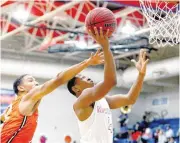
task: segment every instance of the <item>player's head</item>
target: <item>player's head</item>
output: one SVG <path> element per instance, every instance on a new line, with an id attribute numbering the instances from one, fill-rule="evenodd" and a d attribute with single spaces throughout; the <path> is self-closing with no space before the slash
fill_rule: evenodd
<path id="1" fill-rule="evenodd" d="M 67 87 L 70 93 L 71 93 L 77 97 L 81 94 L 84 89 L 89 88 L 94 86 L 94 82 L 89 78 L 85 76 L 81 75 L 78 75 L 76 76 L 70 80 L 69 81 L 67 85 Z"/>
<path id="2" fill-rule="evenodd" d="M 13 86 L 14 92 L 18 95 L 20 93 L 28 92 L 33 88 L 38 85 L 40 84 L 35 80 L 35 78 L 30 75 L 26 74 L 24 75 L 23 75 L 19 77 L 14 81 Z"/>

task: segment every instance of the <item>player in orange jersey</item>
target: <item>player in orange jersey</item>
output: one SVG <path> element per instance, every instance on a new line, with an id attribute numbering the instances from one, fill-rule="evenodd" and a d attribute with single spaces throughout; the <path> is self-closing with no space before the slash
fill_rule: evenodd
<path id="1" fill-rule="evenodd" d="M 97 52 L 88 59 L 80 63 L 69 68 L 64 71 L 59 73 L 56 77 L 48 81 L 41 85 L 39 85 L 35 78 L 30 75 L 24 75 L 20 77 L 15 81 L 13 86 L 14 90 L 17 95 L 15 99 L 10 106 L 9 105 L 8 111 L 1 115 L 1 121 L 4 122 L 2 127 L 1 130 L 1 143 L 30 143 L 36 129 L 38 116 L 38 107 L 42 98 L 46 95 L 50 93 L 61 85 L 65 83 L 71 79 L 76 75 L 89 66 L 94 65 L 102 64 L 104 61 L 103 53 L 98 50 Z"/>

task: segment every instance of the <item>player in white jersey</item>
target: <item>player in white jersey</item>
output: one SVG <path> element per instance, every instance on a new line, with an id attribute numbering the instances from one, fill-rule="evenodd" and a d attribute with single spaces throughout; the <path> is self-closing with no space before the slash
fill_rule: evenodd
<path id="1" fill-rule="evenodd" d="M 96 27 L 95 30 L 95 36 L 90 30 L 89 33 L 96 41 L 98 43 L 102 46 L 102 48 L 104 55 L 104 80 L 95 85 L 91 79 L 81 75 L 78 75 L 69 81 L 67 87 L 70 92 L 78 98 L 74 103 L 73 108 L 77 117 L 80 133 L 81 139 L 81 143 L 113 143 L 113 131 L 112 118 L 110 109 L 114 109 L 119 108 L 126 105 L 130 105 L 134 104 L 141 90 L 143 84 L 143 80 L 146 72 L 146 65 L 149 61 L 144 58 L 146 58 L 146 54 L 144 50 L 140 50 L 139 62 L 133 61 L 135 65 L 139 72 L 137 80 L 133 85 L 127 95 L 123 95 L 105 96 L 116 84 L 116 70 L 113 58 L 113 56 L 109 47 L 109 43 L 107 35 L 108 35 L 108 31 L 104 36 L 101 27 L 100 30 L 100 35 L 98 32 Z"/>

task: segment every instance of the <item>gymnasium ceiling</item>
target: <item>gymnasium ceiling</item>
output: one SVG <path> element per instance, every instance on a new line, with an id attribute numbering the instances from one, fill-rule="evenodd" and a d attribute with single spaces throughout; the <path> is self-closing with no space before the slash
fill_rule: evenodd
<path id="1" fill-rule="evenodd" d="M 106 0 L 102 1 L 98 0 L 76 1 L 78 0 L 70 1 L 66 0 L 62 1 L 46 0 L 16 1 L 5 0 L 0 1 L 1 9 L 1 55 L 3 68 L 2 69 L 2 75 L 12 75 L 12 71 L 17 74 L 22 74 L 21 71 L 14 71 L 13 66 L 18 64 L 17 60 L 20 60 L 19 64 L 29 64 L 30 61 L 35 61 L 39 62 L 56 64 L 56 68 L 50 72 L 40 71 L 46 75 L 43 77 L 48 77 L 47 74 L 51 77 L 54 73 L 63 63 L 68 64 L 76 63 L 83 60 L 89 56 L 91 51 L 95 50 L 97 46 L 93 40 L 85 33 L 84 21 L 87 14 L 90 10 L 96 7 L 106 7 L 112 10 L 117 20 L 118 28 L 110 40 L 112 46 L 117 47 L 113 52 L 116 63 L 118 79 L 118 85 L 127 88 L 135 81 L 134 77 L 136 77 L 133 72 L 131 60 L 133 58 L 137 58 L 140 48 L 146 48 L 148 52 L 148 57 L 150 58 L 150 62 L 147 77 L 144 86 L 147 92 L 158 91 L 160 86 L 165 88 L 177 86 L 179 81 L 178 78 L 179 77 L 177 64 L 177 58 L 179 55 L 179 45 L 171 47 L 167 46 L 163 47 L 159 47 L 155 44 L 151 45 L 147 43 L 149 33 L 142 32 L 144 31 L 148 31 L 148 26 L 145 18 L 140 10 L 138 1 L 132 1 Z M 59 51 L 54 53 L 50 52 L 49 47 L 58 49 Z M 47 27 L 59 30 L 48 30 Z M 128 38 L 129 34 L 135 35 Z M 68 47 L 72 52 L 68 52 L 67 47 Z M 99 74 L 102 74 L 102 67 L 100 67 L 101 71 Z M 58 44 L 58 47 L 52 47 L 57 44 Z M 176 57 L 173 61 L 172 57 Z M 8 60 L 12 60 L 9 64 Z M 44 65 L 45 70 L 47 65 Z"/>
<path id="2" fill-rule="evenodd" d="M 139 48 L 146 47 L 149 53 L 148 56 L 153 61 L 178 56 L 179 50 L 178 46 L 170 47 L 158 48 L 157 45 L 149 45 L 147 41 L 148 39 L 148 33 L 143 33 L 140 35 L 132 37 L 129 39 L 123 40 L 124 37 L 141 31 L 148 28 L 145 18 L 140 10 L 138 1 L 131 1 L 107 0 L 101 1 L 97 0 L 77 1 L 66 1 L 68 0 L 60 1 L 49 0 L 13 1 L 5 0 L 0 2 L 1 8 L 1 41 L 2 53 L 7 53 L 1 56 L 7 58 L 6 56 L 13 52 L 21 54 L 26 54 L 44 56 L 48 58 L 65 59 L 70 59 L 76 62 L 88 57 L 91 51 L 94 51 L 95 47 L 97 46 L 93 40 L 86 34 L 84 25 L 85 17 L 89 11 L 96 7 L 106 7 L 112 10 L 117 20 L 118 28 L 110 40 L 113 46 L 117 47 L 117 50 L 114 50 L 114 57 L 117 61 L 117 69 L 125 69 L 131 65 L 130 59 L 137 57 Z M 58 52 L 53 52 L 53 47 L 56 43 L 59 45 Z M 59 30 L 55 30 L 43 29 L 48 27 Z M 68 53 L 67 46 L 69 50 L 74 51 Z M 127 44 L 131 43 L 135 44 L 132 46 Z"/>

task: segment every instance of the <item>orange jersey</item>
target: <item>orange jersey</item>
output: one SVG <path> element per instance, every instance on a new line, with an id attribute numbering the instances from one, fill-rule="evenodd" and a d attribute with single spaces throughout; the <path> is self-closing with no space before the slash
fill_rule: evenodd
<path id="1" fill-rule="evenodd" d="M 17 97 L 17 99 L 13 101 L 11 105 L 6 114 L 7 115 L 5 119 L 5 121 L 2 127 L 1 134 L 1 143 L 30 143 L 34 134 L 37 124 L 38 114 L 38 110 L 37 110 L 30 116 L 23 116 L 19 111 L 19 102 L 20 102 L 22 97 Z"/>

